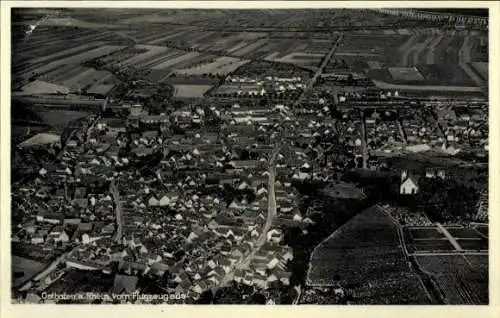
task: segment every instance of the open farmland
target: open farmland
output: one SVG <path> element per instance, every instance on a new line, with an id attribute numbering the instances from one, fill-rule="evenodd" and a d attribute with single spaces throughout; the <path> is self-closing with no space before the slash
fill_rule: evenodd
<path id="1" fill-rule="evenodd" d="M 477 257 L 479 256 L 457 255 L 437 255 L 435 256 L 419 256 L 415 257 L 418 265 L 424 273 L 429 276 L 441 294 L 445 303 L 450 304 L 481 304 L 485 305 L 489 303 L 488 294 L 488 272 L 483 269 L 487 266 L 488 259 L 487 256 Z"/>
<path id="2" fill-rule="evenodd" d="M 119 46 L 105 45 L 98 48 L 65 58 L 55 61 L 39 67 L 35 69 L 28 73 L 23 74 L 23 77 L 29 77 L 32 73 L 39 74 L 43 74 L 55 69 L 62 65 L 72 64 L 77 65 L 86 61 L 94 59 L 98 57 L 106 55 L 125 48 L 124 46 Z"/>
<path id="3" fill-rule="evenodd" d="M 375 206 L 360 213 L 349 221 L 316 247 L 311 256 L 307 280 L 309 286 L 331 286 L 337 284 L 350 287 L 353 291 L 353 295 L 362 294 L 359 300 L 354 300 L 355 303 L 371 303 L 370 299 L 376 299 L 380 293 L 387 293 L 396 291 L 406 294 L 398 299 L 406 299 L 407 303 L 424 303 L 428 301 L 425 290 L 418 277 L 409 267 L 401 248 L 398 233 L 398 226 L 382 211 Z"/>
<path id="4" fill-rule="evenodd" d="M 104 71 L 99 71 L 92 68 L 89 68 L 77 65 L 63 65 L 54 70 L 44 74 L 39 78 L 45 81 L 67 87 L 73 91 L 76 90 L 82 90 L 90 87 L 93 85 L 98 84 L 104 81 L 111 81 L 113 76 L 110 72 Z"/>

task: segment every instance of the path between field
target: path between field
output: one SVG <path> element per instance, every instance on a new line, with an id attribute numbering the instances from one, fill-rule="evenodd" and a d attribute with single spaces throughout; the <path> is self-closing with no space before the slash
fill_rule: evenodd
<path id="1" fill-rule="evenodd" d="M 312 88 L 315 83 L 320 76 L 321 74 L 333 55 L 336 51 L 338 47 L 338 46 L 343 39 L 343 33 L 340 33 L 339 37 L 337 39 L 332 48 L 329 52 L 325 57 L 323 61 L 317 71 L 311 79 L 304 90 L 303 89 L 302 93 L 296 101 L 294 106 L 299 105 L 302 101 L 303 99 Z"/>
<path id="2" fill-rule="evenodd" d="M 133 41 L 134 41 L 135 44 L 138 44 L 140 41 L 136 38 L 129 35 L 120 31 L 116 31 L 115 34 L 116 34 L 123 37 L 127 38 Z"/>
<path id="3" fill-rule="evenodd" d="M 435 64 L 435 51 L 436 47 L 440 44 L 443 39 L 445 35 L 443 32 L 442 34 L 435 38 L 431 43 L 428 48 L 429 49 L 427 53 L 426 60 L 427 63 L 425 64 Z"/>

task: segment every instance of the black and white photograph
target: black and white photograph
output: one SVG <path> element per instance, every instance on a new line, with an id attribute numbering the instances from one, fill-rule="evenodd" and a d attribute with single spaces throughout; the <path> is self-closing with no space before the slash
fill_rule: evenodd
<path id="1" fill-rule="evenodd" d="M 11 7 L 10 12 L 10 229 L 10 304 L 105 304 L 340 305 L 490 305 L 489 246 L 489 84 L 489 8 L 414 8 L 406 6 L 372 8 L 246 8 L 159 8 L 100 7 L 98 1 L 91 7 Z"/>

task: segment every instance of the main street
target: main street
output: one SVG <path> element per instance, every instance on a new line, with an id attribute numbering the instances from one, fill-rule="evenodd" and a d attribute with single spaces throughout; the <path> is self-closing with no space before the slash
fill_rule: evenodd
<path id="1" fill-rule="evenodd" d="M 235 271 L 248 268 L 257 253 L 267 240 L 267 233 L 271 228 L 278 214 L 276 210 L 276 197 L 275 193 L 276 173 L 276 160 L 279 150 L 275 150 L 271 155 L 269 162 L 269 176 L 268 187 L 269 185 L 268 205 L 266 222 L 259 237 L 255 242 L 253 249 L 245 257 L 235 264 L 233 266 L 229 272 L 223 277 L 218 287 L 224 287 L 233 280 Z M 216 288 L 211 290 L 216 293 L 217 289 Z"/>

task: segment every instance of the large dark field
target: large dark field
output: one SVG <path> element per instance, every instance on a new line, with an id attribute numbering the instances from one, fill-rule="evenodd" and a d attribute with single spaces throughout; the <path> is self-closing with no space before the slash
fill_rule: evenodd
<path id="1" fill-rule="evenodd" d="M 379 297 L 389 291 L 398 291 L 398 297 L 386 298 L 387 303 L 395 304 L 428 303 L 429 301 L 425 290 L 418 277 L 408 265 L 400 245 L 398 234 L 398 228 L 387 215 L 376 207 L 372 207 L 362 212 L 336 231 L 326 240 L 321 243 L 312 254 L 307 283 L 312 286 L 329 286 L 338 285 L 347 287 L 354 295 L 362 295 L 359 299 L 355 296 L 352 302 L 360 304 L 378 303 Z"/>

